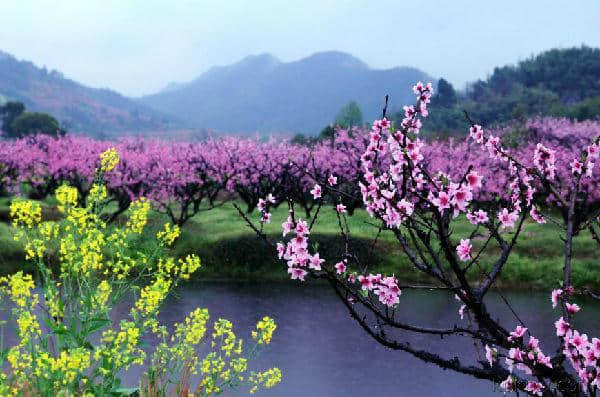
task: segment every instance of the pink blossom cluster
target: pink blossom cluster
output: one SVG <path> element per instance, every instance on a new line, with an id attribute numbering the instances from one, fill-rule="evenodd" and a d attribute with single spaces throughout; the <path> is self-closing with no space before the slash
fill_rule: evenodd
<path id="1" fill-rule="evenodd" d="M 371 274 L 367 275 L 360 275 L 357 279 L 363 291 L 371 291 L 377 295 L 381 303 L 386 305 L 392 307 L 399 303 L 399 296 L 401 295 L 401 291 L 397 283 L 397 279 L 393 276 L 384 277 L 380 274 L 375 275 Z"/>
<path id="2" fill-rule="evenodd" d="M 295 222 L 290 215 L 282 225 L 283 233 L 284 238 L 289 233 L 293 231 L 293 237 L 285 244 L 281 242 L 277 243 L 277 247 L 278 257 L 287 261 L 288 267 L 288 272 L 292 279 L 297 279 L 304 281 L 305 277 L 308 273 L 305 268 L 317 271 L 321 271 L 321 264 L 325 261 L 318 252 L 312 255 L 309 253 L 309 241 L 308 237 L 310 230 L 306 221 L 299 219 Z"/>
<path id="3" fill-rule="evenodd" d="M 566 320 L 563 315 L 555 322 L 556 334 L 562 340 L 563 353 L 570 363 L 572 367 L 576 372 L 582 385 L 586 387 L 589 385 L 592 386 L 600 387 L 600 338 L 590 338 L 586 335 L 573 328 L 571 322 L 571 316 L 580 311 L 580 307 L 576 304 L 567 301 L 568 297 L 573 293 L 572 287 L 566 290 L 560 289 L 553 290 L 551 299 L 554 308 L 557 306 L 559 299 L 563 302 L 567 317 Z"/>

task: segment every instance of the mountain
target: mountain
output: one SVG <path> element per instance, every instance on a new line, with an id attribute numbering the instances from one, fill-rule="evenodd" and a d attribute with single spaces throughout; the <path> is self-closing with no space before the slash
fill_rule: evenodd
<path id="1" fill-rule="evenodd" d="M 97 135 L 113 136 L 127 132 L 136 132 L 164 130 L 174 125 L 173 118 L 108 89 L 91 88 L 64 77 L 61 73 L 40 68 L 30 62 L 18 60 L 10 54 L 0 51 L 0 101 L 14 100 L 23 102 L 28 110 L 50 113 L 71 131 Z"/>
<path id="2" fill-rule="evenodd" d="M 493 73 L 484 80 L 478 80 L 468 85 L 465 92 L 455 92 L 451 85 L 442 78 L 438 83 L 438 89 L 432 100 L 430 116 L 424 123 L 424 131 L 444 135 L 464 133 L 465 125 L 464 111 L 467 111 L 474 120 L 487 127 L 511 124 L 521 125 L 523 120 L 538 116 L 554 116 L 580 120 L 593 119 L 600 119 L 600 48 L 581 46 L 568 48 L 557 48 L 548 50 L 514 64 L 494 68 Z M 400 121 L 403 117 L 403 112 L 399 112 L 393 117 Z"/>
<path id="3" fill-rule="evenodd" d="M 158 93 L 140 98 L 140 102 L 155 109 L 183 120 L 191 126 L 235 133 L 259 131 L 264 133 L 273 132 L 300 132 L 314 134 L 333 121 L 340 108 L 352 100 L 357 102 L 367 120 L 380 116 L 384 95 L 390 94 L 393 107 L 397 108 L 406 103 L 415 102 L 410 88 L 417 81 L 431 81 L 430 77 L 420 70 L 409 67 L 399 67 L 383 70 L 372 69 L 362 61 L 348 54 L 340 52 L 321 52 L 297 61 L 285 63 L 268 54 L 249 56 L 234 64 L 212 68 L 191 82 L 180 84 L 174 82 Z"/>

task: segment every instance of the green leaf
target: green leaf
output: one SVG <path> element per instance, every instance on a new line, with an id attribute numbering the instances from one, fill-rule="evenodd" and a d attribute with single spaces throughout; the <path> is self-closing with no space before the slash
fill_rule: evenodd
<path id="1" fill-rule="evenodd" d="M 118 388 L 113 391 L 116 395 L 121 396 L 126 396 L 135 397 L 139 396 L 139 388 Z"/>
<path id="2" fill-rule="evenodd" d="M 92 324 L 88 327 L 88 334 L 92 334 L 110 324 L 110 320 L 103 318 L 95 318 L 90 320 L 86 323 Z"/>

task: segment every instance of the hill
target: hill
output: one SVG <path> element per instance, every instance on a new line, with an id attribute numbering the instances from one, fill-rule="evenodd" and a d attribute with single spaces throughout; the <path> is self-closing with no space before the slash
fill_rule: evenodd
<path id="1" fill-rule="evenodd" d="M 61 73 L 40 68 L 30 62 L 18 60 L 10 54 L 0 51 L 0 101 L 14 100 L 23 102 L 30 111 L 46 112 L 51 114 L 70 130 L 91 135 L 103 135 L 112 136 L 126 132 L 140 132 L 148 130 L 164 130 L 173 124 L 172 118 L 108 89 L 91 88 L 64 77 Z"/>
<path id="2" fill-rule="evenodd" d="M 430 77 L 420 70 L 409 67 L 400 67 L 384 70 L 374 70 L 355 57 L 341 52 L 321 52 L 297 61 L 285 63 L 268 54 L 249 56 L 237 63 L 227 66 L 214 67 L 191 82 L 180 84 L 171 84 L 161 92 L 140 98 L 140 102 L 160 111 L 180 118 L 192 126 L 240 133 L 258 131 L 263 133 L 287 131 L 315 134 L 332 121 L 341 107 L 352 101 L 357 101 L 366 119 L 375 118 L 380 114 L 385 94 L 391 94 L 392 106 L 398 107 L 414 100 L 410 88 L 417 80 L 430 81 Z"/>
<path id="3" fill-rule="evenodd" d="M 431 116 L 425 123 L 425 129 L 435 133 L 450 134 L 466 129 L 463 109 L 468 111 L 474 119 L 486 126 L 505 124 L 514 121 L 519 121 L 539 115 L 563 116 L 579 120 L 600 118 L 600 49 L 582 46 L 562 49 L 552 49 L 531 57 L 516 64 L 495 68 L 492 74 L 484 80 L 478 80 L 470 84 L 465 93 L 455 92 L 451 84 L 441 78 L 438 84 L 438 93 L 433 97 L 431 107 Z M 395 119 L 401 119 L 403 114 L 397 114 Z"/>

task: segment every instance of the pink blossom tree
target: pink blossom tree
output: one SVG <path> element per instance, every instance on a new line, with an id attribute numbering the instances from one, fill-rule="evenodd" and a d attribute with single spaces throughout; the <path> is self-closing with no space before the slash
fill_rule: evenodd
<path id="1" fill-rule="evenodd" d="M 600 338 L 587 336 L 574 328 L 573 319 L 582 309 L 570 300 L 575 293 L 584 293 L 595 299 L 599 298 L 595 292 L 574 290 L 571 279 L 574 236 L 587 228 L 600 245 L 597 228 L 600 212 L 593 192 L 594 164 L 599 156 L 598 138 L 594 137 L 577 149 L 567 148 L 559 151 L 545 139 L 512 151 L 502 145 L 501 136 L 485 130 L 470 119 L 469 143 L 461 144 L 465 151 L 459 153 L 460 161 L 444 161 L 419 138 L 421 119 L 426 117 L 433 87 L 418 82 L 413 88 L 417 100 L 415 105 L 404 107 L 405 116 L 399 126 L 393 126 L 386 118 L 386 107 L 381 118 L 373 123 L 368 142 L 360 158 L 359 196 L 366 210 L 378 224 L 378 231 L 389 230 L 394 234 L 398 247 L 408 259 L 414 271 L 419 273 L 437 289 L 446 290 L 460 302 L 457 317 L 470 319 L 466 325 L 459 325 L 461 320 L 441 328 L 404 321 L 399 313 L 403 310 L 401 292 L 414 286 L 402 285 L 394 275 L 373 274 L 369 261 L 353 249 L 345 205 L 341 202 L 334 206 L 339 222 L 341 236 L 346 242 L 343 254 L 335 258 L 324 258 L 311 244 L 311 233 L 320 212 L 307 219 L 297 218 L 294 200 L 289 198 L 289 216 L 282 226 L 284 239 L 276 243 L 271 241 L 245 216 L 247 223 L 274 247 L 292 279 L 304 281 L 310 278 L 325 279 L 359 326 L 377 342 L 391 349 L 402 351 L 443 368 L 498 383 L 505 392 L 516 391 L 539 396 L 595 396 L 600 386 Z M 561 227 L 564 250 L 562 284 L 551 295 L 552 305 L 560 308 L 555 325 L 560 344 L 554 352 L 542 345 L 517 315 L 512 323 L 500 322 L 485 302 L 486 295 L 494 289 L 528 219 L 541 224 L 551 222 Z M 418 333 L 424 338 L 457 337 L 472 340 L 483 360 L 464 352 L 464 357 L 448 357 L 429 350 L 427 342 L 419 347 L 402 339 L 402 333 Z M 314 183 L 311 191 L 316 201 L 328 195 L 340 197 L 351 193 L 338 189 L 339 174 L 313 173 Z M 466 217 L 473 226 L 469 236 L 457 236 L 453 226 L 459 217 Z M 480 260 L 484 251 L 496 257 L 491 267 L 485 268 Z M 490 179 L 502 180 L 497 193 L 484 190 L 495 184 Z M 473 244 L 475 235 L 484 235 L 482 244 Z M 269 218 L 268 207 L 262 207 L 262 219 Z M 497 255 L 489 249 L 493 244 L 497 249 Z M 555 218 L 556 208 L 562 216 Z"/>

